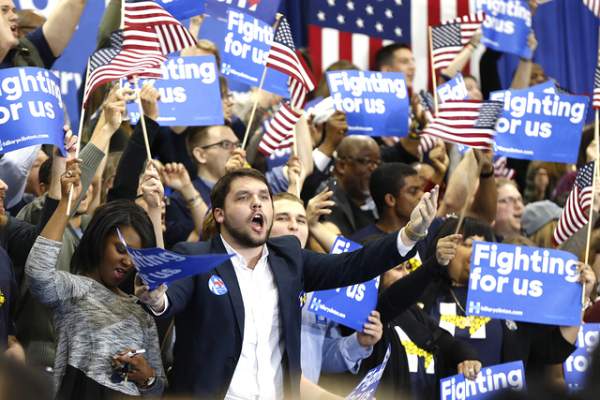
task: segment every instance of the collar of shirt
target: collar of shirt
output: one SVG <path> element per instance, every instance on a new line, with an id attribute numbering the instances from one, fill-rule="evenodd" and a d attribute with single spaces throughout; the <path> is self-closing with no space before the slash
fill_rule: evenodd
<path id="1" fill-rule="evenodd" d="M 220 235 L 222 241 L 226 250 L 227 254 L 232 255 L 231 261 L 233 265 L 239 267 L 244 268 L 248 268 L 248 264 L 246 259 L 239 253 L 224 239 L 222 235 Z M 269 254 L 268 248 L 267 248 L 266 243 L 263 247 L 261 256 L 256 265 L 261 265 L 267 258 Z"/>

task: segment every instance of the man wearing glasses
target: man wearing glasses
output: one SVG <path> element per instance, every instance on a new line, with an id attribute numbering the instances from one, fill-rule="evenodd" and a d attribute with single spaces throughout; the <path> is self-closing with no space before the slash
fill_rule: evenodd
<path id="1" fill-rule="evenodd" d="M 240 142 L 230 127 L 222 125 L 189 128 L 189 132 L 186 139 L 187 150 L 196 168 L 196 175 L 191 181 L 198 194 L 188 199 L 178 193 L 173 195 L 167 209 L 166 215 L 167 223 L 167 230 L 165 234 L 165 244 L 169 248 L 178 242 L 187 241 L 194 229 L 194 225 L 189 209 L 202 199 L 210 208 L 210 192 L 216 181 L 227 173 L 226 166 L 228 162 L 241 166 L 245 160 L 243 150 L 239 149 Z"/>
<path id="2" fill-rule="evenodd" d="M 334 193 L 332 198 L 336 204 L 332 209 L 332 213 L 326 217 L 326 225 L 333 231 L 348 237 L 358 230 L 374 223 L 376 219 L 375 209 L 369 193 L 369 183 L 372 172 L 381 164 L 379 147 L 373 138 L 367 136 L 353 135 L 343 139 L 337 149 L 337 157 L 335 162 L 334 177 L 328 183 L 329 187 Z"/>

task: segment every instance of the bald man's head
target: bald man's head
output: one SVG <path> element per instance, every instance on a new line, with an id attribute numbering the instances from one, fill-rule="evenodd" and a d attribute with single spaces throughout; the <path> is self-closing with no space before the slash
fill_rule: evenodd
<path id="1" fill-rule="evenodd" d="M 337 159 L 335 167 L 335 173 L 341 186 L 356 202 L 361 203 L 369 196 L 369 182 L 371 174 L 381 163 L 379 147 L 373 138 L 366 136 L 352 135 L 343 139 L 337 149 Z"/>

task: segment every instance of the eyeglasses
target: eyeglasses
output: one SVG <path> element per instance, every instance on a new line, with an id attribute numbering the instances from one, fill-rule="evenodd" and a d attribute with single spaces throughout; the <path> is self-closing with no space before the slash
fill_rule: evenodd
<path id="1" fill-rule="evenodd" d="M 225 150 L 231 150 L 235 149 L 240 148 L 240 142 L 238 141 L 234 142 L 227 140 L 223 140 L 212 144 L 201 146 L 202 149 L 207 149 L 211 147 L 218 146 Z"/>
<path id="2" fill-rule="evenodd" d="M 342 159 L 347 160 L 349 160 L 357 163 L 363 166 L 375 167 L 376 168 L 380 166 L 381 162 L 380 160 L 373 160 L 368 158 L 358 157 L 353 157 L 347 156 L 342 158 Z"/>

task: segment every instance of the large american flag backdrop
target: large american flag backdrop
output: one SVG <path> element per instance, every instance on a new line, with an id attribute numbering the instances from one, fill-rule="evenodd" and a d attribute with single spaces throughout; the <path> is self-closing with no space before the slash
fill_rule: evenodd
<path id="1" fill-rule="evenodd" d="M 430 79 L 429 62 L 428 26 L 434 26 L 457 17 L 476 12 L 476 0 L 471 0 L 306 0 L 308 4 L 308 45 L 313 64 L 313 69 L 317 75 L 334 62 L 343 59 L 350 61 L 363 70 L 373 66 L 374 56 L 378 49 L 387 44 L 397 42 L 410 44 L 414 54 L 416 63 L 416 73 L 413 87 L 418 90 L 426 88 Z M 476 66 L 483 50 L 479 49 L 473 56 L 471 65 Z M 469 72 L 478 78 L 478 69 L 474 68 Z"/>

